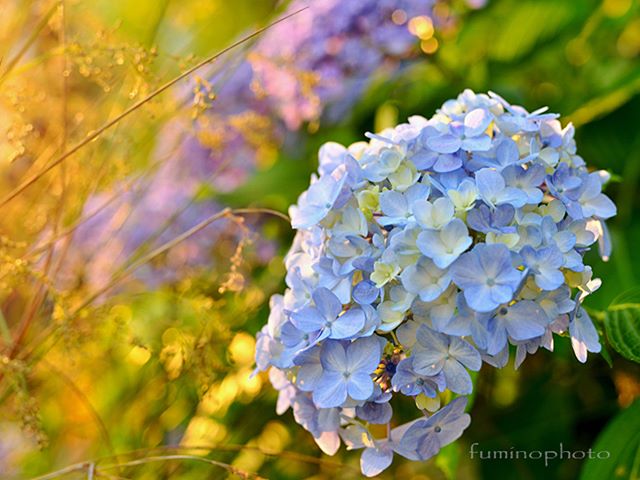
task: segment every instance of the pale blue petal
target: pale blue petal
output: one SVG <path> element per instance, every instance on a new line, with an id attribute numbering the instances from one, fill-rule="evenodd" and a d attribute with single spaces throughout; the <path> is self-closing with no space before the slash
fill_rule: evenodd
<path id="1" fill-rule="evenodd" d="M 336 319 L 332 324 L 330 329 L 331 333 L 329 338 L 338 339 L 345 339 L 350 338 L 357 334 L 364 326 L 365 322 L 365 316 L 363 311 L 359 308 L 352 308 Z"/>
<path id="2" fill-rule="evenodd" d="M 323 453 L 330 456 L 334 455 L 339 450 L 340 444 L 340 438 L 337 432 L 322 432 L 318 437 L 314 437 L 314 440 Z"/>
<path id="3" fill-rule="evenodd" d="M 297 312 L 292 312 L 291 317 L 291 323 L 302 332 L 309 333 L 319 330 L 325 325 L 326 321 L 317 308 L 311 307 L 306 307 Z"/>
<path id="4" fill-rule="evenodd" d="M 505 188 L 505 183 L 503 177 L 497 171 L 487 168 L 476 171 L 475 180 L 480 195 L 490 203 L 492 203 L 492 199 L 499 196 Z"/>
<path id="5" fill-rule="evenodd" d="M 331 291 L 326 288 L 320 287 L 313 292 L 312 297 L 317 309 L 324 317 L 326 319 L 330 321 L 336 318 L 342 310 L 342 305 L 338 298 Z"/>
<path id="6" fill-rule="evenodd" d="M 345 401 L 347 397 L 347 386 L 341 373 L 325 371 L 319 381 L 312 395 L 315 405 L 319 408 L 328 408 L 341 406 Z"/>
<path id="7" fill-rule="evenodd" d="M 445 376 L 447 384 L 447 388 L 456 393 L 465 395 L 472 393 L 473 385 L 469 373 L 459 362 L 452 358 L 449 358 L 444 364 L 442 370 Z"/>
<path id="8" fill-rule="evenodd" d="M 601 219 L 607 219 L 612 217 L 617 214 L 617 207 L 605 194 L 601 194 L 590 200 L 585 204 L 588 213 L 592 215 Z M 585 208 L 583 205 L 583 209 Z"/>
<path id="9" fill-rule="evenodd" d="M 346 354 L 347 361 L 349 366 L 349 371 L 363 371 L 368 374 L 373 372 L 377 367 L 381 358 L 381 347 L 379 337 L 373 336 L 357 340 L 349 345 Z"/>
<path id="10" fill-rule="evenodd" d="M 487 344 L 487 353 L 492 356 L 498 354 L 507 344 L 507 332 L 503 323 L 495 318 L 492 318 L 487 324 L 488 335 Z"/>
<path id="11" fill-rule="evenodd" d="M 546 322 L 546 315 L 537 303 L 529 300 L 522 300 L 513 305 L 508 308 L 508 313 L 506 317 L 506 328 L 510 337 L 517 341 L 528 340 L 543 335 L 545 331 L 544 323 Z"/>
<path id="12" fill-rule="evenodd" d="M 393 458 L 393 453 L 390 449 L 374 448 L 366 448 L 363 452 L 361 457 L 360 464 L 362 473 L 367 477 L 373 477 L 381 473 L 391 465 Z"/>
<path id="13" fill-rule="evenodd" d="M 545 269 L 536 274 L 534 278 L 537 285 L 543 290 L 554 290 L 560 287 L 564 282 L 564 277 L 563 273 L 559 270 L 555 269 Z"/>
<path id="14" fill-rule="evenodd" d="M 356 400 L 366 400 L 373 394 L 374 388 L 373 382 L 370 375 L 367 372 L 357 371 L 350 375 L 347 381 L 347 392 L 350 397 Z"/>
<path id="15" fill-rule="evenodd" d="M 481 136 L 466 138 L 462 141 L 461 147 L 465 150 L 473 152 L 477 151 L 482 153 L 491 149 L 492 143 L 491 138 L 487 135 L 481 135 Z"/>
<path id="16" fill-rule="evenodd" d="M 433 170 L 437 172 L 442 173 L 451 172 L 461 167 L 463 163 L 460 157 L 456 155 L 443 154 L 439 156 L 437 160 L 433 166 Z"/>
<path id="17" fill-rule="evenodd" d="M 496 301 L 492 298 L 492 288 L 486 285 L 477 286 L 466 288 L 463 292 L 464 297 L 468 305 L 475 311 L 483 313 L 492 311 L 502 302 Z"/>
<path id="18" fill-rule="evenodd" d="M 507 303 L 511 301 L 513 297 L 514 289 L 514 285 L 506 285 L 496 284 L 490 288 L 490 296 L 492 301 L 498 304 Z"/>
<path id="19" fill-rule="evenodd" d="M 464 340 L 455 337 L 451 339 L 451 343 L 449 350 L 450 355 L 471 370 L 477 371 L 480 370 L 482 363 L 480 355 L 476 349 L 470 344 Z"/>
<path id="20" fill-rule="evenodd" d="M 346 370 L 347 366 L 347 358 L 345 350 L 341 342 L 337 341 L 328 341 L 323 345 L 320 357 L 322 366 L 325 371 L 339 372 L 340 373 Z"/>
<path id="21" fill-rule="evenodd" d="M 377 403 L 369 401 L 363 405 L 356 408 L 356 414 L 358 418 L 367 422 L 378 425 L 385 424 L 391 421 L 393 413 L 393 409 L 389 403 Z"/>
<path id="22" fill-rule="evenodd" d="M 587 312 L 580 306 L 578 312 L 569 324 L 569 332 L 571 336 L 572 346 L 577 359 L 582 363 L 586 362 L 587 355 L 587 351 L 595 353 L 600 352 L 601 348 L 598 334 Z"/>
<path id="23" fill-rule="evenodd" d="M 382 213 L 390 217 L 404 217 L 408 212 L 408 206 L 406 198 L 401 193 L 394 190 L 387 190 L 379 195 L 379 200 Z"/>
<path id="24" fill-rule="evenodd" d="M 413 366 L 416 373 L 426 376 L 432 376 L 438 374 L 442 369 L 445 362 L 445 356 L 440 352 L 421 348 L 419 349 L 414 349 L 413 356 Z"/>
<path id="25" fill-rule="evenodd" d="M 438 433 L 438 437 L 441 447 L 443 447 L 455 441 L 462 436 L 463 432 L 471 424 L 471 417 L 465 413 L 458 416 L 453 420 L 449 421 L 442 429 L 440 433 Z"/>
<path id="26" fill-rule="evenodd" d="M 498 162 L 501 166 L 507 166 L 511 164 L 516 163 L 519 159 L 519 153 L 517 145 L 511 138 L 505 137 L 498 146 L 496 150 L 496 154 Z"/>
<path id="27" fill-rule="evenodd" d="M 448 154 L 457 152 L 460 148 L 461 144 L 461 139 L 453 135 L 447 134 L 438 136 L 430 137 L 426 140 L 426 145 L 431 149 L 436 152 L 444 154 Z"/>
<path id="28" fill-rule="evenodd" d="M 486 278 L 483 274 L 478 256 L 473 251 L 462 254 L 451 267 L 450 272 L 451 272 L 454 283 L 464 290 L 464 289 L 476 286 Z"/>
<path id="29" fill-rule="evenodd" d="M 484 133 L 493 119 L 490 113 L 485 108 L 477 108 L 467 113 L 464 119 L 464 132 L 466 137 L 475 137 Z"/>
<path id="30" fill-rule="evenodd" d="M 369 280 L 363 280 L 356 285 L 353 290 L 352 294 L 354 301 L 362 305 L 370 305 L 378 298 L 380 290 L 376 287 L 374 283 Z"/>

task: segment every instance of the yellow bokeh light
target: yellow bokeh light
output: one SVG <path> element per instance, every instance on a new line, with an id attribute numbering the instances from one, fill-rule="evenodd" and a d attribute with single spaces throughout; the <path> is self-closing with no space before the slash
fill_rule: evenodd
<path id="1" fill-rule="evenodd" d="M 432 20 L 426 16 L 419 16 L 411 19 L 408 24 L 408 28 L 410 33 L 418 37 L 423 40 L 426 40 L 432 37 L 434 33 L 434 29 Z"/>
<path id="2" fill-rule="evenodd" d="M 190 414 L 190 408 L 186 400 L 178 400 L 171 405 L 160 415 L 159 420 L 162 426 L 167 430 L 171 430 L 175 428 L 187 418 Z"/>
<path id="3" fill-rule="evenodd" d="M 428 54 L 432 54 L 436 52 L 439 46 L 439 42 L 434 38 L 433 37 L 428 39 L 421 42 L 421 49 L 424 53 Z"/>
<path id="4" fill-rule="evenodd" d="M 291 439 L 290 435 L 286 427 L 281 422 L 271 421 L 265 427 L 263 431 L 257 439 L 257 445 L 262 451 L 276 454 L 282 452 Z"/>
<path id="5" fill-rule="evenodd" d="M 195 416 L 189 423 L 180 445 L 187 446 L 213 446 L 223 440 L 227 432 L 226 428 L 221 424 L 210 418 L 203 416 Z"/>
<path id="6" fill-rule="evenodd" d="M 235 335 L 229 346 L 229 354 L 232 361 L 237 364 L 242 365 L 250 365 L 254 362 L 255 341 L 254 337 L 245 332 L 241 332 Z"/>
<path id="7" fill-rule="evenodd" d="M 238 386 L 242 389 L 242 391 L 251 397 L 253 397 L 258 394 L 262 386 L 262 380 L 260 376 L 256 375 L 252 376 L 251 373 L 251 369 L 247 368 L 239 371 L 237 375 L 237 382 Z"/>
<path id="8" fill-rule="evenodd" d="M 211 386 L 202 399 L 200 403 L 200 408 L 204 413 L 211 414 L 224 414 L 231 403 L 235 401 L 237 396 L 240 392 L 240 386 L 235 376 L 230 374 L 224 378 L 220 384 Z"/>

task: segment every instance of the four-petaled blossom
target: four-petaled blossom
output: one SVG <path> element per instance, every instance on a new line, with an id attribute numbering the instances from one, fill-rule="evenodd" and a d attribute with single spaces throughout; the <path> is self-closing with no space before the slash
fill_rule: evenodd
<path id="1" fill-rule="evenodd" d="M 327 341 L 323 346 L 320 357 L 323 372 L 313 393 L 313 399 L 316 405 L 321 408 L 328 408 L 341 406 L 345 401 L 349 397 L 355 400 L 366 400 L 375 391 L 372 376 L 380 361 L 381 353 L 378 337 L 374 336 L 357 340 L 347 345 L 339 341 Z"/>
<path id="2" fill-rule="evenodd" d="M 511 301 L 522 279 L 522 273 L 513 267 L 510 253 L 507 247 L 501 244 L 494 244 L 490 245 L 478 244 L 470 252 L 464 253 L 451 268 L 452 279 L 456 285 L 462 289 L 465 298 L 470 307 L 479 312 L 488 312 L 496 308 L 501 304 Z"/>
<path id="3" fill-rule="evenodd" d="M 440 197 L 432 203 L 424 199 L 417 200 L 413 205 L 413 210 L 416 220 L 422 227 L 430 229 L 438 230 L 442 228 L 452 220 L 455 212 L 454 203 L 449 199 L 445 197 Z"/>
<path id="4" fill-rule="evenodd" d="M 410 293 L 417 294 L 422 301 L 429 302 L 435 300 L 444 292 L 451 282 L 450 274 L 445 270 L 439 269 L 429 258 L 423 257 L 414 265 L 408 266 L 402 273 L 400 277 L 404 288 Z"/>
<path id="5" fill-rule="evenodd" d="M 520 189 L 513 187 L 507 187 L 502 174 L 493 169 L 485 168 L 476 172 L 475 177 L 480 198 L 492 207 L 503 204 L 509 204 L 515 207 L 522 207 L 527 201 L 527 194 Z"/>
<path id="6" fill-rule="evenodd" d="M 322 287 L 315 290 L 312 296 L 315 306 L 308 306 L 291 314 L 291 321 L 295 327 L 306 333 L 321 331 L 315 341 L 320 341 L 325 338 L 340 339 L 350 338 L 360 331 L 365 322 L 365 316 L 360 308 L 352 308 L 342 314 L 343 307 L 337 297 L 328 289 Z"/>
<path id="7" fill-rule="evenodd" d="M 429 397 L 435 397 L 438 391 L 444 391 L 446 384 L 444 376 L 441 372 L 434 375 L 423 375 L 416 373 L 413 364 L 415 357 L 410 357 L 403 360 L 397 365 L 395 374 L 392 378 L 392 385 L 395 391 L 401 391 L 404 395 L 413 396 L 423 394 Z"/>
<path id="8" fill-rule="evenodd" d="M 426 230 L 419 234 L 416 243 L 421 252 L 426 256 L 432 259 L 436 266 L 440 268 L 446 268 L 458 258 L 462 252 L 468 249 L 472 242 L 472 238 L 468 234 L 468 230 L 464 223 L 459 218 L 455 218 L 450 221 L 440 230 Z"/>
<path id="9" fill-rule="evenodd" d="M 400 442 L 398 453 L 408 456 L 413 455 L 421 460 L 426 460 L 438 453 L 440 449 L 458 439 L 470 423 L 470 416 L 464 412 L 467 402 L 465 398 L 461 397 L 454 400 L 449 404 L 425 420 L 418 420 L 406 431 Z"/>
<path id="10" fill-rule="evenodd" d="M 528 245 L 522 249 L 520 253 L 523 257 L 524 263 L 534 274 L 535 281 L 539 288 L 543 290 L 554 290 L 560 287 L 564 282 L 564 276 L 560 270 L 564 263 L 564 259 L 561 251 L 556 246 L 550 246 L 537 250 Z"/>
<path id="11" fill-rule="evenodd" d="M 425 325 L 421 325 L 417 332 L 417 343 L 413 350 L 413 368 L 415 372 L 422 375 L 431 376 L 443 373 L 446 381 L 447 387 L 455 393 L 468 394 L 472 392 L 472 383 L 471 378 L 465 367 L 476 372 L 481 366 L 481 356 L 473 346 L 464 340 L 439 333 L 430 329 Z"/>

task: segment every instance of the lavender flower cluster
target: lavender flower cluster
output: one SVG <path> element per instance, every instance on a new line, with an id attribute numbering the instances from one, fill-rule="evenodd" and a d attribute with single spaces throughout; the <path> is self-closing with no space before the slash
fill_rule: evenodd
<path id="1" fill-rule="evenodd" d="M 221 209 L 214 201 L 193 201 L 197 192 L 202 165 L 193 159 L 188 165 L 184 165 L 174 156 L 161 163 L 158 169 L 150 175 L 137 179 L 117 183 L 112 189 L 92 195 L 85 203 L 81 218 L 86 219 L 72 234 L 70 249 L 58 248 L 58 255 L 64 255 L 63 268 L 59 276 L 60 288 L 72 288 L 80 281 L 91 290 L 98 290 L 107 285 L 119 269 L 131 262 L 134 255 L 145 253 L 174 238 Z M 136 270 L 133 275 L 136 280 L 151 288 L 177 280 L 187 270 L 194 271 L 207 263 L 207 257 L 224 229 L 219 226 L 210 226 L 169 250 L 162 260 L 149 263 Z"/>
<path id="2" fill-rule="evenodd" d="M 589 171 L 577 152 L 571 124 L 562 129 L 558 116 L 543 109 L 530 113 L 492 93 L 487 95 L 465 90 L 457 99 L 446 101 L 432 118 L 410 117 L 409 122 L 367 137 L 371 140 L 346 147 L 329 142 L 320 149 L 318 174 L 290 211 L 293 227 L 299 230 L 286 260 L 286 293 L 272 297 L 269 321 L 258 335 L 256 361 L 258 370 L 269 369 L 271 381 L 279 392 L 278 413 L 292 406 L 295 420 L 311 433 L 324 452 L 334 454 L 343 440 L 348 449 L 363 448 L 361 467 L 364 475 L 375 476 L 390 465 L 394 453 L 412 460 L 426 460 L 461 436 L 471 420 L 464 410 L 473 385 L 470 373 L 479 370 L 484 362 L 501 369 L 507 364 L 511 345 L 515 347 L 515 366 L 540 347 L 553 351 L 553 334 L 569 335 L 577 358 L 584 363 L 588 352 L 600 352 L 599 336 L 581 302 L 599 286 L 583 256 L 596 241 L 605 257 L 611 248 L 604 220 L 616 215 L 616 206 L 601 192 L 608 174 Z M 392 411 L 389 401 L 394 396 L 412 397 L 426 416 L 391 429 Z M 368 429 L 375 424 L 387 424 L 387 436 L 376 439 Z M 457 398 L 439 409 L 439 399 L 450 398 L 449 390 Z"/>
<path id="3" fill-rule="evenodd" d="M 342 114 L 357 99 L 373 74 L 386 62 L 390 64 L 408 56 L 416 47 L 418 39 L 409 29 L 410 20 L 418 18 L 433 30 L 435 0 L 367 0 L 361 1 L 321 0 L 312 3 L 307 10 L 267 31 L 249 57 L 254 73 L 254 81 L 266 95 L 271 107 L 290 129 L 295 130 L 304 122 L 317 119 L 325 105 L 339 102 Z M 287 9 L 292 12 L 310 4 L 303 0 L 294 0 Z"/>
<path id="4" fill-rule="evenodd" d="M 298 130 L 304 122 L 317 122 L 324 112 L 328 121 L 334 121 L 343 118 L 378 72 L 394 73 L 405 59 L 418 52 L 420 38 L 432 38 L 435 28 L 444 28 L 456 20 L 445 0 L 316 0 L 310 4 L 303 0 L 293 0 L 284 14 L 292 13 L 308 5 L 305 10 L 266 31 L 252 48 L 247 60 L 235 68 L 227 68 L 212 77 L 209 82 L 201 82 L 194 90 L 198 99 L 207 98 L 215 92 L 215 98 L 196 124 L 196 137 L 199 142 L 190 144 L 184 155 L 209 155 L 213 164 L 223 164 L 233 157 L 234 174 L 221 177 L 215 181 L 216 189 L 229 190 L 241 184 L 256 165 L 269 162 L 274 150 L 282 144 L 287 132 Z M 433 13 L 438 4 L 447 15 Z"/>

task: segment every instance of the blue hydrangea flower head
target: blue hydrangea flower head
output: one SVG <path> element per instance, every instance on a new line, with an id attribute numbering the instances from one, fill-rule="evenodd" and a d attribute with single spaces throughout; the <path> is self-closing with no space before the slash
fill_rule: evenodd
<path id="1" fill-rule="evenodd" d="M 350 449 L 362 449 L 361 468 L 365 476 L 377 475 L 391 464 L 395 454 L 416 461 L 427 460 L 461 436 L 470 422 L 465 396 L 473 392 L 472 372 L 478 372 L 484 363 L 499 369 L 506 365 L 514 345 L 516 367 L 541 347 L 552 351 L 554 334 L 569 336 L 578 361 L 585 362 L 589 352 L 600 352 L 599 336 L 582 303 L 599 285 L 583 255 L 598 242 L 606 258 L 612 249 L 604 221 L 616 214 L 615 206 L 602 191 L 607 175 L 589 171 L 583 159 L 577 156 L 572 127 L 562 128 L 557 115 L 540 110 L 530 113 L 494 94 L 476 94 L 468 90 L 444 104 L 432 118 L 412 116 L 407 123 L 365 137 L 369 140 L 345 147 L 332 143 L 322 148 L 320 170 L 290 212 L 297 235 L 285 260 L 287 291 L 273 297 L 270 321 L 258 335 L 256 356 L 257 370 L 270 369 L 279 397 L 279 413 L 291 406 L 297 421 L 310 432 L 322 450 L 334 454 L 342 442 Z M 408 407 L 417 406 L 416 419 L 391 429 L 394 413 L 403 400 Z M 375 436 L 368 425 L 387 424 L 387 436 Z"/>

